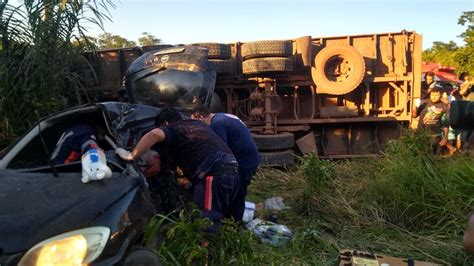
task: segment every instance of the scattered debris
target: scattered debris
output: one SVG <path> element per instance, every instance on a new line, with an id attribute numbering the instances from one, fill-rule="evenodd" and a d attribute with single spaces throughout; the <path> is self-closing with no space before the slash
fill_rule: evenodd
<path id="1" fill-rule="evenodd" d="M 82 177 L 81 181 L 84 183 L 87 183 L 92 180 L 99 180 L 112 177 L 112 171 L 107 165 L 106 157 L 104 153 L 101 149 L 97 148 L 90 148 L 82 157 Z"/>
<path id="2" fill-rule="evenodd" d="M 257 218 L 247 223 L 246 226 L 249 230 L 253 231 L 260 239 L 263 243 L 267 243 L 276 246 L 281 246 L 285 244 L 293 238 L 293 234 L 287 226 L 266 221 Z"/>
<path id="3" fill-rule="evenodd" d="M 256 204 L 252 202 L 246 201 L 245 202 L 245 208 L 242 220 L 245 223 L 247 223 L 253 220 L 255 213 L 256 208 Z"/>
<path id="4" fill-rule="evenodd" d="M 416 261 L 411 258 L 400 258 L 388 256 L 353 250 L 340 250 L 340 266 L 352 265 L 383 266 L 411 266 L 415 265 L 420 266 L 438 266 L 439 264 L 430 263 L 428 262 Z"/>
<path id="5" fill-rule="evenodd" d="M 283 202 L 283 198 L 281 197 L 273 197 L 266 200 L 265 199 L 264 205 L 264 209 L 270 210 L 274 210 L 278 211 L 289 208 Z"/>

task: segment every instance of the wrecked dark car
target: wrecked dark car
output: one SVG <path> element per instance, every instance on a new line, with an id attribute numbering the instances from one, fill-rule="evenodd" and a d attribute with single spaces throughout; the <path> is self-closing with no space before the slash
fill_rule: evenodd
<path id="1" fill-rule="evenodd" d="M 124 163 L 115 154 L 113 146 L 136 141 L 139 136 L 153 127 L 154 118 L 159 109 L 142 105 L 131 105 L 124 103 L 102 103 L 75 108 L 44 118 L 1 155 L 0 167 L 0 265 L 41 265 L 39 263 L 58 262 L 69 265 L 76 262 L 98 265 L 109 265 L 124 262 L 134 246 L 139 244 L 145 228 L 155 211 L 146 180 L 137 165 Z M 102 135 L 98 137 L 98 144 L 106 152 L 107 164 L 112 169 L 112 178 L 89 182 L 85 184 L 81 182 L 81 161 L 53 165 L 48 160 L 49 156 L 62 132 L 70 125 L 79 122 L 87 122 L 97 128 L 101 128 Z"/>
<path id="2" fill-rule="evenodd" d="M 181 110 L 188 110 L 197 104 L 210 104 L 213 93 L 216 73 L 209 67 L 206 52 L 198 47 L 180 47 L 146 53 L 130 66 L 125 79 L 128 92 L 128 103 L 116 102 L 97 103 L 71 109 L 43 118 L 22 137 L 3 151 L 0 157 L 0 266 L 19 265 L 75 265 L 90 264 L 95 265 L 134 264 L 141 255 L 148 256 L 141 265 L 159 265 L 159 258 L 152 252 L 139 248 L 146 227 L 151 217 L 171 199 L 167 196 L 160 198 L 153 197 L 153 190 L 136 162 L 128 163 L 121 160 L 115 153 L 116 147 L 129 148 L 135 146 L 141 136 L 154 127 L 154 119 L 161 105 L 166 104 L 174 106 Z M 51 160 L 51 154 L 65 130 L 77 124 L 88 124 L 97 130 L 97 144 L 104 152 L 112 177 L 85 183 L 81 182 L 81 160 L 58 164 Z"/>

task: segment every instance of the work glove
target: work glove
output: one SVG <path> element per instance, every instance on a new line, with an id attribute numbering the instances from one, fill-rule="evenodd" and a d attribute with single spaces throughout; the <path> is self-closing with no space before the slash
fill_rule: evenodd
<path id="1" fill-rule="evenodd" d="M 122 148 L 117 148 L 115 151 L 118 156 L 122 158 L 122 159 L 126 161 L 130 161 L 133 160 L 132 154 L 128 151 Z"/>

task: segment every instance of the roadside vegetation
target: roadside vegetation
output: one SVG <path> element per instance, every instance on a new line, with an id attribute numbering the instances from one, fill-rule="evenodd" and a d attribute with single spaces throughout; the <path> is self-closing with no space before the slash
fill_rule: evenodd
<path id="1" fill-rule="evenodd" d="M 313 156 L 302 157 L 297 167 L 286 169 L 262 168 L 256 175 L 249 189 L 249 199 L 254 202 L 261 202 L 273 196 L 281 196 L 291 208 L 278 212 L 278 223 L 287 225 L 294 233 L 294 239 L 283 247 L 274 247 L 259 242 L 258 238 L 248 231 L 229 223 L 223 227 L 221 234 L 210 238 L 209 255 L 211 264 L 244 264 L 337 265 L 339 250 L 346 249 L 366 250 L 376 253 L 452 265 L 466 265 L 474 262 L 463 252 L 462 237 L 472 205 L 472 196 L 474 192 L 474 157 L 460 156 L 453 158 L 438 158 L 431 155 L 428 140 L 423 134 L 407 133 L 402 139 L 391 142 L 386 153 L 382 157 L 353 160 L 331 161 L 319 160 Z M 192 261 L 203 262 L 208 251 L 200 245 L 205 236 L 200 233 L 207 225 L 206 221 L 187 214 L 192 212 L 182 212 L 166 216 L 157 217 L 151 227 L 161 235 L 157 251 L 165 262 L 173 264 L 188 264 Z M 256 214 L 266 220 L 271 213 L 264 210 Z"/>
<path id="2" fill-rule="evenodd" d="M 432 47 L 423 52 L 423 60 L 426 61 L 440 63 L 448 66 L 455 67 L 458 73 L 466 72 L 470 73 L 474 73 L 474 59 L 472 55 L 474 54 L 474 11 L 470 10 L 462 13 L 458 20 L 458 24 L 462 26 L 467 26 L 466 30 L 457 37 L 462 38 L 464 43 L 460 45 L 453 41 L 447 42 L 443 42 L 437 41 L 433 43 Z"/>
<path id="3" fill-rule="evenodd" d="M 287 225 L 294 233 L 294 239 L 282 248 L 260 243 L 252 233 L 229 222 L 217 236 L 209 237 L 200 232 L 209 225 L 207 221 L 197 218 L 197 214 L 189 208 L 164 216 L 157 216 L 150 225 L 144 241 L 149 246 L 154 246 L 164 262 L 178 265 L 196 262 L 203 264 L 208 255 L 212 264 L 290 264 L 333 265 L 338 263 L 338 251 L 342 249 L 356 249 L 453 265 L 473 264 L 462 249 L 462 236 L 472 204 L 474 192 L 474 161 L 473 157 L 438 158 L 431 156 L 426 136 L 408 133 L 400 140 L 392 142 L 382 157 L 344 161 L 323 161 L 311 156 L 302 157 L 297 167 L 286 169 L 263 168 L 259 170 L 249 189 L 249 200 L 259 203 L 273 196 L 281 196 L 290 207 L 278 213 L 278 223 Z M 87 1 L 32 0 L 14 2 L 22 5 L 9 5 L 8 1 L 0 2 L 0 149 L 25 131 L 40 117 L 85 102 L 81 81 L 75 70 L 78 61 L 85 60 L 79 53 L 85 49 L 94 48 L 93 42 L 87 38 L 85 24 L 101 27 L 104 20 L 109 19 L 108 9 L 114 5 L 112 0 L 93 0 Z M 459 24 L 469 26 L 462 36 L 466 45 L 458 47 L 455 43 L 436 43 L 422 55 L 425 60 L 434 61 L 455 66 L 460 71 L 474 71 L 473 55 L 473 10 L 460 16 Z M 154 36 L 144 33 L 146 44 L 160 43 Z M 271 214 L 261 210 L 257 215 L 266 219 Z M 207 248 L 202 245 L 202 240 L 208 238 L 210 243 Z M 160 242 L 153 242 L 158 234 Z"/>
<path id="4" fill-rule="evenodd" d="M 16 1 L 10 4 L 8 0 L 2 2 L 0 6 L 0 35 L 1 39 L 0 52 L 0 148 L 5 146 L 29 128 L 40 117 L 59 111 L 65 108 L 85 103 L 88 100 L 84 96 L 82 83 L 76 69 L 77 63 L 86 60 L 80 55 L 81 49 L 89 49 L 85 25 L 96 27 L 102 27 L 103 21 L 109 19 L 108 9 L 114 5 L 112 0 L 69 1 L 51 0 L 46 1 L 42 0 Z M 75 40 L 85 42 L 80 46 L 71 44 Z"/>

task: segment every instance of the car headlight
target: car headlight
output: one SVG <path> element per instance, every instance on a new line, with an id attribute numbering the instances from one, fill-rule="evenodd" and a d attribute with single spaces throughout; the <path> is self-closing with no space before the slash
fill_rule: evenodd
<path id="1" fill-rule="evenodd" d="M 19 266 L 34 265 L 38 266 L 55 265 L 83 265 L 93 262 L 102 252 L 106 244 L 110 234 L 110 229 L 106 227 L 92 227 L 84 229 L 77 230 L 66 233 L 50 238 L 35 245 L 23 256 L 19 263 Z"/>

